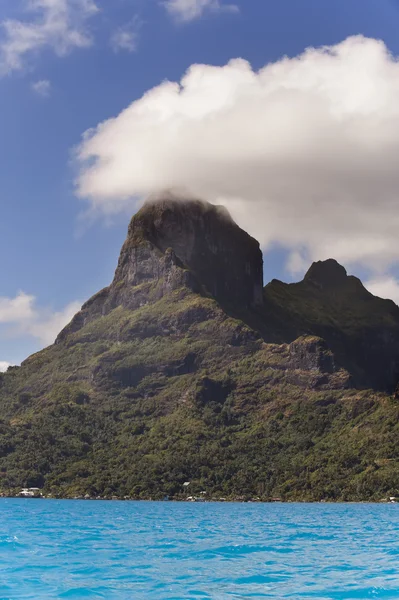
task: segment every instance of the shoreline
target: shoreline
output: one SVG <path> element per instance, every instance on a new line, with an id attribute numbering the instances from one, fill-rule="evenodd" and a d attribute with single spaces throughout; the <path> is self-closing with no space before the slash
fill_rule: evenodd
<path id="1" fill-rule="evenodd" d="M 105 502 L 109 503 L 113 502 L 134 503 L 163 503 L 186 504 L 265 504 L 269 505 L 276 504 L 309 504 L 313 505 L 326 504 L 330 505 L 347 504 L 369 504 L 378 505 L 399 504 L 399 501 L 383 500 L 323 500 L 319 501 L 305 500 L 282 500 L 276 501 L 260 500 L 216 499 L 196 501 L 181 499 L 170 499 L 166 500 L 149 498 L 145 499 L 131 498 L 108 498 L 56 497 L 45 496 L 29 497 L 23 497 L 16 495 L 10 496 L 0 496 L 0 500 L 51 501 L 89 502 Z"/>

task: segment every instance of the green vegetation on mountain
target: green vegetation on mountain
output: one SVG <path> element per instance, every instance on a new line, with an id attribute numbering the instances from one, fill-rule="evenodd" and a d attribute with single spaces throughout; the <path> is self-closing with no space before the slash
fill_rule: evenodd
<path id="1" fill-rule="evenodd" d="M 56 343 L 0 376 L 0 492 L 13 495 L 22 487 L 38 487 L 55 496 L 127 497 L 140 498 L 184 497 L 206 491 L 209 498 L 281 498 L 289 500 L 378 500 L 389 495 L 399 495 L 399 403 L 393 394 L 398 375 L 396 349 L 399 338 L 399 310 L 393 303 L 375 298 L 334 262 L 315 263 L 302 283 L 287 285 L 275 281 L 266 286 L 262 302 L 262 257 L 256 242 L 236 226 L 222 210 L 196 202 L 182 204 L 170 201 L 144 207 L 132 221 L 113 283 L 87 302 L 58 338 Z"/>

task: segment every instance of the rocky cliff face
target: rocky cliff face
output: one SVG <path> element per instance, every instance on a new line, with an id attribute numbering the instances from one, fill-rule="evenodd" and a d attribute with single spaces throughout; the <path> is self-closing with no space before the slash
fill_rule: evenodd
<path id="1" fill-rule="evenodd" d="M 147 202 L 139 212 L 133 217 L 129 226 L 127 238 L 122 248 L 114 279 L 111 285 L 100 292 L 87 302 L 69 325 L 58 336 L 57 343 L 95 318 L 106 315 L 119 305 L 132 310 L 159 299 L 168 292 L 185 287 L 197 293 L 208 294 L 224 305 L 245 309 L 263 305 L 263 257 L 258 242 L 237 226 L 223 207 L 196 200 L 185 201 L 169 198 L 155 202 Z"/>
<path id="2" fill-rule="evenodd" d="M 186 268 L 195 275 L 196 279 L 212 296 L 222 303 L 235 304 L 241 307 L 250 307 L 263 304 L 263 257 L 258 242 L 237 226 L 225 208 L 200 201 L 183 201 L 175 199 L 168 199 L 155 202 L 148 202 L 131 221 L 128 232 L 128 236 L 122 250 L 114 281 L 114 285 L 121 281 L 136 285 L 143 280 L 138 270 L 137 250 L 147 243 L 163 255 L 170 248 Z"/>
<path id="3" fill-rule="evenodd" d="M 308 371 L 312 371 L 331 374 L 336 371 L 334 356 L 323 339 L 313 336 L 301 336 L 289 345 L 291 360 L 291 364 L 292 368 Z"/>

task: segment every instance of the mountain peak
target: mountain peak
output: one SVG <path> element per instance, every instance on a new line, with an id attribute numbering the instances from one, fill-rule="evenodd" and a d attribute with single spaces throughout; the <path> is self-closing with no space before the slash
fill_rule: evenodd
<path id="1" fill-rule="evenodd" d="M 190 290 L 196 293 L 208 294 L 222 304 L 231 306 L 240 310 L 261 305 L 263 301 L 263 257 L 258 242 L 238 226 L 224 207 L 193 199 L 183 199 L 167 195 L 160 198 L 148 200 L 131 220 L 126 241 L 122 248 L 112 284 L 97 294 L 86 303 L 72 321 L 58 336 L 57 343 L 100 315 L 104 316 L 118 306 L 132 310 L 155 301 L 175 290 Z"/>
<path id="2" fill-rule="evenodd" d="M 322 287 L 334 287 L 341 285 L 347 281 L 347 270 L 334 259 L 326 259 L 328 260 L 314 262 L 309 269 L 304 277 L 304 281 L 311 282 Z"/>
<path id="3" fill-rule="evenodd" d="M 221 302 L 237 304 L 241 307 L 248 307 L 262 303 L 263 276 L 263 258 L 258 242 L 238 226 L 224 207 L 215 205 L 197 199 L 184 199 L 168 196 L 147 201 L 132 219 L 128 231 L 128 236 L 122 251 L 114 282 L 126 279 L 126 271 L 132 263 L 132 257 L 139 245 L 148 243 L 157 251 L 164 254 L 168 249 L 172 250 L 181 264 L 192 272 L 200 284 L 214 297 Z"/>

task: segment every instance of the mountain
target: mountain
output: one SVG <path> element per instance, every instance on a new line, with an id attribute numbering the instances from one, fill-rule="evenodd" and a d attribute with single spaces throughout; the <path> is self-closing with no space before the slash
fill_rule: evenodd
<path id="1" fill-rule="evenodd" d="M 323 338 L 333 352 L 338 364 L 350 372 L 355 386 L 362 388 L 368 387 L 384 391 L 393 392 L 399 380 L 399 308 L 392 300 L 384 300 L 376 297 L 366 290 L 358 278 L 347 275 L 346 270 L 333 259 L 313 264 L 301 282 L 293 284 L 287 284 L 274 280 L 265 287 L 265 303 L 269 314 L 274 315 L 275 322 L 279 321 L 284 332 L 282 336 L 287 342 L 304 333 L 310 332 Z"/>
<path id="2" fill-rule="evenodd" d="M 117 307 L 133 310 L 155 301 L 176 290 L 187 290 L 214 298 L 219 302 L 242 308 L 254 307 L 263 303 L 263 257 L 258 243 L 234 223 L 225 208 L 198 201 L 184 202 L 174 199 L 149 203 L 131 220 L 127 238 L 122 248 L 114 279 L 111 285 L 89 300 L 67 328 L 58 336 L 57 343 L 89 322 L 108 314 Z"/>
<path id="3" fill-rule="evenodd" d="M 132 219 L 112 283 L 88 301 L 52 345 L 0 376 L 0 491 L 11 495 L 21 487 L 38 487 L 55 496 L 125 497 L 143 498 L 184 497 L 206 491 L 208 497 L 250 497 L 318 500 L 323 499 L 375 499 L 399 493 L 397 428 L 399 420 L 399 403 L 394 393 L 399 377 L 397 350 L 399 338 L 399 308 L 393 303 L 375 297 L 333 260 L 314 263 L 301 283 L 287 284 L 274 280 L 263 288 L 263 259 L 258 243 L 235 224 L 225 209 L 204 202 L 167 199 L 147 203 Z"/>

